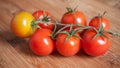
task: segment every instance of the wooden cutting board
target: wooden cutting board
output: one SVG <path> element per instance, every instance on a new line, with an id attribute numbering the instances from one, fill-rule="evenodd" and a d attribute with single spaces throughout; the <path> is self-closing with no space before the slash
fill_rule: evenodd
<path id="1" fill-rule="evenodd" d="M 82 12 L 86 15 L 87 19 L 88 23 L 89 22 L 91 18 L 97 15 L 99 14 L 97 13 L 102 13 L 105 11 L 107 11 L 106 17 L 110 20 L 111 28 L 112 31 L 119 32 L 120 28 L 120 0 L 23 0 L 0 0 L 0 68 L 120 68 L 120 38 L 114 38 L 110 39 L 111 41 L 111 46 L 108 52 L 102 56 L 94 57 L 87 56 L 87 55 L 81 52 L 80 51 L 77 55 L 70 57 L 64 57 L 60 55 L 56 52 L 50 55 L 42 57 L 41 56 L 37 56 L 31 52 L 31 51 L 28 46 L 28 39 L 22 39 L 15 37 L 11 31 L 10 26 L 10 22 L 13 16 L 17 13 L 21 11 L 27 11 L 32 13 L 33 12 L 38 9 L 46 10 L 50 12 L 59 22 L 62 16 L 66 11 L 65 7 L 70 7 L 75 8 L 73 7 L 79 6 L 77 10 L 81 11 Z"/>

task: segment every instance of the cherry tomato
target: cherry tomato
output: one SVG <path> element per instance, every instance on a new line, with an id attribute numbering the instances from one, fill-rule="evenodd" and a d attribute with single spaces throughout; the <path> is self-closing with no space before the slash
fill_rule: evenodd
<path id="1" fill-rule="evenodd" d="M 90 21 L 89 26 L 92 26 L 95 27 L 97 30 L 101 24 L 103 25 L 103 29 L 109 30 L 110 29 L 110 24 L 107 18 L 102 17 L 103 18 L 95 17 Z M 99 20 L 99 19 L 101 19 Z M 101 20 L 101 21 L 100 21 Z"/>
<path id="2" fill-rule="evenodd" d="M 41 56 L 45 56 L 51 54 L 53 52 L 54 48 L 54 43 L 50 36 L 51 36 L 51 30 L 47 29 L 38 29 L 31 37 L 29 41 L 30 47 L 31 50 L 36 54 Z"/>
<path id="3" fill-rule="evenodd" d="M 37 10 L 39 11 L 36 11 L 32 14 L 35 18 L 36 20 L 41 19 L 42 19 L 42 23 L 39 23 L 38 25 L 43 28 L 46 28 L 51 30 L 55 27 L 54 26 L 53 22 L 54 24 L 53 17 L 49 12 L 41 10 Z M 49 17 L 48 19 L 46 18 Z M 47 20 L 47 21 L 46 22 L 46 20 Z"/>
<path id="4" fill-rule="evenodd" d="M 66 34 L 60 34 L 57 36 L 56 43 L 56 48 L 59 53 L 64 56 L 72 56 L 76 54 L 80 49 L 80 39 L 76 37 L 72 36 L 67 40 L 66 39 L 68 35 Z M 76 34 L 78 36 L 79 36 L 77 32 Z"/>
<path id="5" fill-rule="evenodd" d="M 61 23 L 68 24 L 76 24 L 86 26 L 86 19 L 85 15 L 81 12 L 77 11 L 72 11 L 74 12 L 68 12 L 64 14 L 61 20 Z"/>
<path id="6" fill-rule="evenodd" d="M 96 34 L 97 33 L 93 30 L 87 30 L 84 34 L 82 38 L 83 39 L 82 42 L 82 46 L 85 52 L 89 55 L 94 56 L 98 56 L 104 54 L 107 50 L 108 52 L 108 50 L 110 46 L 110 41 L 106 38 L 103 36 L 99 36 L 94 39 L 93 39 Z M 107 35 L 106 33 L 105 35 Z"/>
<path id="7" fill-rule="evenodd" d="M 31 23 L 34 19 L 34 17 L 32 16 L 33 15 L 27 12 L 21 12 L 17 14 L 12 18 L 11 24 L 11 28 L 14 34 L 19 37 L 23 38 L 30 37 L 28 36 L 32 35 L 33 31 L 32 30 Z"/>

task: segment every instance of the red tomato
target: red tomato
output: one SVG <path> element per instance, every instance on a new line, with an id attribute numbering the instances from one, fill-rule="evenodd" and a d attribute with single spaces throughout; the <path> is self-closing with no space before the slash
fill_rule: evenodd
<path id="1" fill-rule="evenodd" d="M 93 38 L 96 34 L 97 33 L 93 30 L 87 30 L 84 34 L 82 38 L 83 38 L 82 43 L 83 46 L 82 46 L 85 52 L 89 55 L 94 56 L 98 56 L 103 54 L 109 49 L 110 45 L 110 41 L 106 38 L 103 36 L 99 36 L 94 39 Z M 106 35 L 107 35 L 107 34 L 106 33 Z"/>
<path id="2" fill-rule="evenodd" d="M 92 26 L 96 28 L 97 29 L 99 29 L 100 24 L 104 25 L 103 26 L 103 29 L 108 29 L 106 30 L 110 29 L 110 24 L 107 18 L 102 17 L 101 20 L 101 22 L 99 22 L 99 17 L 95 17 L 90 21 L 89 26 Z"/>
<path id="3" fill-rule="evenodd" d="M 36 20 L 41 19 L 42 19 L 42 22 L 44 23 L 39 23 L 38 25 L 43 28 L 46 28 L 52 30 L 54 28 L 54 24 L 50 24 L 53 23 L 54 23 L 53 18 L 53 17 L 49 12 L 41 10 L 37 10 L 39 11 L 36 11 L 32 14 L 35 18 Z M 45 16 L 48 16 L 50 18 L 46 20 L 49 20 L 47 21 L 45 20 Z"/>
<path id="4" fill-rule="evenodd" d="M 53 52 L 54 48 L 54 43 L 52 39 L 50 38 L 51 34 L 51 30 L 47 29 L 38 29 L 32 36 L 29 41 L 30 47 L 31 49 L 35 54 L 43 56 L 48 55 Z"/>
<path id="5" fill-rule="evenodd" d="M 85 15 L 81 12 L 77 11 L 73 11 L 75 12 L 69 13 L 69 12 L 64 14 L 61 20 L 61 23 L 68 24 L 76 24 L 86 26 L 86 19 Z"/>
<path id="6" fill-rule="evenodd" d="M 72 36 L 66 41 L 65 41 L 68 35 L 66 34 L 60 34 L 57 36 L 56 43 L 56 48 L 61 55 L 66 56 L 72 56 L 76 54 L 80 49 L 80 39 L 76 37 Z M 79 36 L 78 33 L 75 35 Z"/>

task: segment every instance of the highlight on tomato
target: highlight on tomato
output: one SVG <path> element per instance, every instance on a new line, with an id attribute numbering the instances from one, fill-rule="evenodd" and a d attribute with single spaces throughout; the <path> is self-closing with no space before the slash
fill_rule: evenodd
<path id="1" fill-rule="evenodd" d="M 51 38 L 51 32 L 52 34 L 51 30 L 47 29 L 38 29 L 31 37 L 29 41 L 29 44 L 30 48 L 34 54 L 35 53 L 37 55 L 44 56 L 48 55 L 52 53 L 54 49 L 54 42 Z"/>

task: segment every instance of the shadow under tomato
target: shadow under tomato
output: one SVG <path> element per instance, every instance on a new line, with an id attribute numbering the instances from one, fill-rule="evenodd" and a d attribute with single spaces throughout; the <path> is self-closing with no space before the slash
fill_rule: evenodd
<path id="1" fill-rule="evenodd" d="M 79 49 L 81 50 L 75 55 L 83 58 L 83 57 L 86 58 L 84 57 L 89 58 L 94 58 L 94 57 L 87 54 L 85 52 L 83 49 Z"/>
<path id="2" fill-rule="evenodd" d="M 9 40 L 15 38 L 14 34 L 10 31 L 4 30 L 6 31 L 1 30 L 0 33 L 0 37 L 6 40 Z"/>
<path id="3" fill-rule="evenodd" d="M 57 57 L 65 57 L 61 55 L 60 55 L 58 51 L 57 50 L 56 48 L 51 54 L 52 56 Z"/>
<path id="4" fill-rule="evenodd" d="M 33 53 L 29 47 L 29 40 L 27 39 L 19 38 L 14 35 L 11 31 L 0 31 L 0 37 L 6 40 L 11 46 L 15 48 L 16 51 L 20 54 L 27 56 L 41 57 L 45 57 L 44 56 L 40 56 Z M 93 58 L 93 57 L 86 54 L 82 48 L 75 56 L 84 57 L 82 56 L 89 57 Z M 59 57 L 57 58 L 65 57 L 61 55 L 60 55 L 56 49 L 50 54 L 50 56 Z M 49 55 L 48 55 L 48 56 L 49 56 Z"/>
<path id="5" fill-rule="evenodd" d="M 32 55 L 35 56 L 38 56 L 36 55 L 30 50 L 29 46 L 28 39 L 20 38 L 16 37 L 11 31 L 0 31 L 0 37 L 6 40 L 18 53 L 24 55 L 22 54 L 30 56 Z"/>

